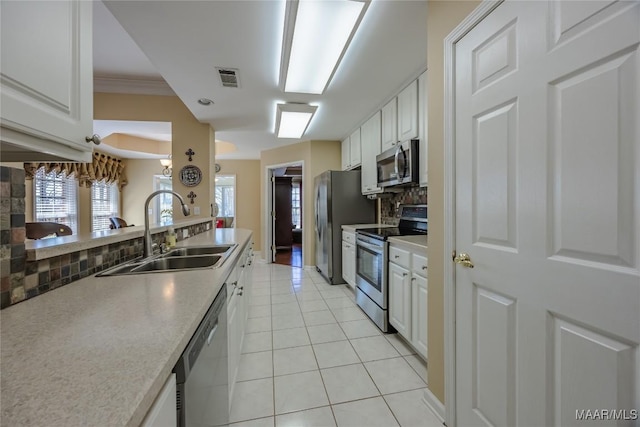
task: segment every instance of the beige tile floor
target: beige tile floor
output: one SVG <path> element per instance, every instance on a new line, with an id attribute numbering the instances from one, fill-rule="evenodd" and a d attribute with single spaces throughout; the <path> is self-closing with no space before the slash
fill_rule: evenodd
<path id="1" fill-rule="evenodd" d="M 354 303 L 354 293 L 345 285 L 328 285 L 319 274 L 312 270 L 257 262 L 253 272 L 253 292 L 248 309 L 248 320 L 230 416 L 231 427 L 289 427 L 316 426 L 361 427 L 365 426 L 440 427 L 441 423 L 422 401 L 427 379 L 427 370 L 424 361 L 396 335 L 382 333 Z"/>

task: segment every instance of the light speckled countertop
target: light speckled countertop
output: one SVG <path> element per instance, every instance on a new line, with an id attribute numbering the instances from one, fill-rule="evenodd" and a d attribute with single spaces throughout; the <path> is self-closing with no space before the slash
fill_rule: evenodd
<path id="1" fill-rule="evenodd" d="M 140 225 L 120 229 L 100 231 L 82 235 L 73 235 L 37 240 L 27 240 L 25 247 L 28 261 L 44 259 L 69 253 L 99 246 L 106 245 L 144 236 L 144 226 Z M 170 227 L 179 228 L 213 221 L 211 217 L 203 217 L 178 221 L 170 225 L 152 225 L 150 228 L 151 234 L 165 231 Z"/>
<path id="2" fill-rule="evenodd" d="M 191 245 L 238 243 L 229 259 L 219 269 L 204 269 L 183 272 L 104 277 L 88 277 L 7 308 L 0 312 L 1 328 L 0 370 L 1 406 L 1 426 L 138 426 L 141 422 L 210 305 L 221 288 L 236 259 L 251 236 L 251 231 L 239 229 L 213 229 L 182 242 Z"/>
<path id="3" fill-rule="evenodd" d="M 392 244 L 398 244 L 403 245 L 408 247 L 414 251 L 424 251 L 426 257 L 426 252 L 428 244 L 428 237 L 425 233 L 425 235 L 418 235 L 400 236 L 390 237 L 388 241 Z"/>

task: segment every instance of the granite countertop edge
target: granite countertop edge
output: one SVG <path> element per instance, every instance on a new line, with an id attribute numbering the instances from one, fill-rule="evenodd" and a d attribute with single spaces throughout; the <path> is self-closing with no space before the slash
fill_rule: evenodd
<path id="1" fill-rule="evenodd" d="M 233 243 L 239 244 L 221 268 L 141 275 L 102 277 L 91 276 L 4 309 L 0 313 L 2 326 L 0 355 L 2 396 L 0 425 L 71 426 L 140 425 L 180 356 L 252 235 L 251 230 L 235 229 L 213 229 L 180 242 L 178 246 Z"/>

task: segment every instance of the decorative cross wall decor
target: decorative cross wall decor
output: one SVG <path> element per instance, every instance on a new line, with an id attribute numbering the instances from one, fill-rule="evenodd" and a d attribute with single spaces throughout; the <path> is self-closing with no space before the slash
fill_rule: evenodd
<path id="1" fill-rule="evenodd" d="M 192 191 L 191 190 L 189 194 L 187 194 L 187 198 L 189 198 L 191 204 L 194 204 L 194 199 L 198 196 Z"/>
<path id="2" fill-rule="evenodd" d="M 188 157 L 188 161 L 191 162 L 192 162 L 192 156 L 196 154 L 190 147 L 185 153 Z"/>

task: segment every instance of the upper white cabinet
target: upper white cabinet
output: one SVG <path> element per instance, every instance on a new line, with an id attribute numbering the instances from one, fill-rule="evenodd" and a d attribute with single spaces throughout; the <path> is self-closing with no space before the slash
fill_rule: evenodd
<path id="1" fill-rule="evenodd" d="M 349 169 L 350 165 L 350 137 L 348 137 L 342 141 L 341 146 L 341 160 L 342 170 L 346 170 Z"/>
<path id="2" fill-rule="evenodd" d="M 381 111 L 382 117 L 382 129 L 381 152 L 393 147 L 398 142 L 397 135 L 398 137 L 397 116 L 397 96 L 384 106 Z"/>
<path id="3" fill-rule="evenodd" d="M 359 127 L 348 137 L 342 141 L 341 153 L 342 159 L 342 169 L 345 170 L 352 169 L 361 165 L 361 132 Z"/>
<path id="4" fill-rule="evenodd" d="M 376 156 L 380 153 L 381 147 L 381 113 L 379 110 L 366 122 L 362 125 L 361 130 L 362 163 L 361 170 L 361 190 L 362 194 L 371 194 L 380 192 L 382 190 L 377 185 L 377 177 Z"/>
<path id="5" fill-rule="evenodd" d="M 426 71 L 418 78 L 418 122 L 419 154 L 419 181 L 421 187 L 427 186 L 428 180 L 428 146 L 427 142 L 428 138 L 428 118 L 427 73 Z"/>
<path id="6" fill-rule="evenodd" d="M 59 1 L 4 1 L 0 3 L 1 29 L 1 55 L 0 92 L 2 109 L 0 113 L 1 129 L 1 153 L 3 161 L 67 160 L 88 162 L 92 160 L 93 141 L 87 142 L 86 137 L 91 138 L 93 129 L 92 34 L 92 2 L 80 0 Z"/>
<path id="7" fill-rule="evenodd" d="M 397 123 L 398 141 L 404 141 L 417 138 L 418 136 L 418 81 L 416 80 L 399 93 L 397 97 Z"/>
<path id="8" fill-rule="evenodd" d="M 357 128 L 350 136 L 350 167 L 353 168 L 359 166 L 361 163 L 361 128 Z"/>

